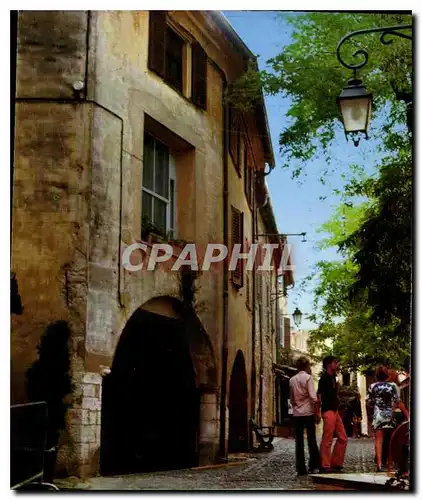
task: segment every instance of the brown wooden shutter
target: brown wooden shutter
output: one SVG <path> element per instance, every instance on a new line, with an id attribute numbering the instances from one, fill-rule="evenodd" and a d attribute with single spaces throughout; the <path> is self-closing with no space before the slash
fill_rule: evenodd
<path id="1" fill-rule="evenodd" d="M 244 190 L 248 204 L 249 202 L 249 168 L 248 159 L 249 161 L 248 154 L 248 149 L 245 143 L 244 148 L 243 164 L 244 168 Z"/>
<path id="2" fill-rule="evenodd" d="M 199 43 L 195 43 L 192 47 L 192 102 L 198 106 L 205 110 L 207 102 L 207 57 L 206 53 Z"/>
<path id="3" fill-rule="evenodd" d="M 284 318 L 284 349 L 290 349 L 291 347 L 291 331 L 290 318 Z"/>
<path id="4" fill-rule="evenodd" d="M 246 305 L 250 308 L 252 304 L 251 295 L 251 282 L 250 284 L 251 278 L 251 271 L 249 271 L 245 269 L 245 276 L 246 296 Z M 249 252 L 251 247 L 247 238 L 245 238 L 245 252 Z"/>
<path id="5" fill-rule="evenodd" d="M 277 272 L 280 270 L 282 253 L 282 244 L 280 243 L 276 249 L 274 251 L 273 256 L 273 260 L 276 271 Z"/>
<path id="6" fill-rule="evenodd" d="M 252 188 L 254 171 L 253 168 L 253 158 L 250 147 L 245 146 L 244 151 L 244 189 L 246 198 L 248 202 L 249 206 L 251 206 L 253 197 Z"/>
<path id="7" fill-rule="evenodd" d="M 166 41 L 167 19 L 167 15 L 166 11 L 150 11 L 149 16 L 149 48 L 148 67 L 164 78 L 165 74 L 165 63 Z"/>
<path id="8" fill-rule="evenodd" d="M 251 149 L 249 147 L 248 149 L 248 157 L 247 161 L 248 171 L 248 196 L 249 196 L 248 200 L 250 205 L 252 205 L 253 198 L 254 172 L 254 161 Z"/>
<path id="9" fill-rule="evenodd" d="M 229 149 L 234 165 L 239 174 L 240 152 L 240 117 L 239 112 L 235 108 L 231 107 L 229 113 L 230 113 L 229 120 L 229 126 L 230 130 L 229 137 Z"/>
<path id="10" fill-rule="evenodd" d="M 243 213 L 236 209 L 237 208 L 232 207 L 232 234 L 231 238 L 232 242 L 232 250 L 235 244 L 241 244 L 243 243 Z M 239 259 L 236 266 L 236 269 L 232 271 L 232 280 L 233 284 L 239 288 L 243 286 L 243 259 Z M 241 251 L 243 251 L 243 246 L 242 244 Z"/>

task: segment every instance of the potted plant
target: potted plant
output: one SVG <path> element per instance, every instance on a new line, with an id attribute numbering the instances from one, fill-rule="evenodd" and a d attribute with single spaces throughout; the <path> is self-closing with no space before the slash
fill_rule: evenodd
<path id="1" fill-rule="evenodd" d="M 142 224 L 141 237 L 143 241 L 147 241 L 150 244 L 156 243 L 160 243 L 164 241 L 166 236 L 165 232 L 159 227 L 154 224 L 147 216 L 142 216 Z"/>

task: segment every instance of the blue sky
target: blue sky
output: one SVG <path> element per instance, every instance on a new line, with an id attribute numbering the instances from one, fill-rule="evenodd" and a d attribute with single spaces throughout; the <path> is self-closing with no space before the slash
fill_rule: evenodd
<path id="1" fill-rule="evenodd" d="M 351 142 L 346 142 L 341 126 L 333 145 L 333 155 L 339 167 L 338 173 L 329 178 L 330 185 L 324 187 L 319 180 L 319 174 L 325 168 L 323 160 L 314 160 L 307 166 L 310 172 L 301 183 L 291 179 L 291 171 L 281 168 L 283 161 L 279 152 L 278 141 L 279 134 L 289 122 L 286 115 L 291 103 L 290 99 L 278 95 L 265 98 L 270 130 L 276 161 L 276 168 L 267 178 L 271 199 L 280 233 L 307 233 L 307 243 L 302 243 L 300 237 L 291 237 L 289 242 L 294 245 L 293 256 L 296 267 L 295 279 L 297 283 L 295 288 L 288 296 L 289 311 L 291 314 L 296 306 L 305 314 L 313 313 L 311 290 L 299 296 L 298 289 L 300 280 L 311 273 L 316 262 L 320 260 L 333 260 L 339 258 L 335 249 L 320 251 L 315 248 L 322 235 L 316 233 L 317 229 L 331 217 L 334 208 L 339 202 L 339 198 L 331 194 L 333 187 L 339 188 L 344 184 L 339 175 L 352 163 L 364 164 L 369 167 L 374 164 L 376 141 L 362 141 L 357 149 Z M 266 61 L 282 51 L 283 46 L 291 43 L 292 26 L 280 19 L 275 11 L 224 11 L 223 13 L 252 52 L 257 55 L 260 68 L 264 70 Z M 301 328 L 306 329 L 315 326 L 304 318 Z M 323 202 L 318 198 L 329 195 Z"/>

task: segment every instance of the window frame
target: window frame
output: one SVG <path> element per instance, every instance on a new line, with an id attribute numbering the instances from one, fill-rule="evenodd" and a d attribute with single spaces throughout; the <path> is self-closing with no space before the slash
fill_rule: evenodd
<path id="1" fill-rule="evenodd" d="M 205 111 L 207 110 L 208 89 L 208 56 L 202 45 L 187 31 L 170 17 L 167 11 L 150 11 L 149 33 L 148 42 L 148 59 L 147 68 L 161 77 L 167 85 L 192 104 L 198 109 Z M 168 79 L 168 67 L 167 63 L 168 55 L 168 32 L 169 30 L 182 41 L 181 67 L 182 65 L 181 83 L 180 88 Z M 204 73 L 201 78 L 200 74 L 194 74 L 194 56 L 193 51 L 199 48 L 204 56 Z M 204 102 L 198 100 L 198 92 L 194 92 L 194 84 L 201 79 L 205 82 L 203 91 Z M 153 28 L 156 24 L 162 31 L 165 22 L 164 34 L 161 30 L 157 36 L 153 35 Z"/>
<path id="2" fill-rule="evenodd" d="M 171 238 L 176 237 L 177 229 L 176 224 L 177 196 L 177 192 L 176 188 L 177 184 L 175 159 L 171 152 L 171 149 L 162 141 L 150 133 L 145 131 L 144 137 L 143 174 L 145 167 L 145 139 L 147 135 L 154 141 L 153 159 L 153 180 L 154 188 L 155 190 L 156 166 L 156 143 L 158 142 L 168 150 L 168 174 L 167 183 L 168 199 L 144 185 L 144 174 L 142 177 L 142 184 L 141 188 L 142 194 L 142 203 L 141 212 L 143 218 L 144 208 L 144 201 L 143 192 L 151 196 L 153 200 L 152 209 L 152 224 L 156 225 L 154 218 L 154 199 L 158 199 L 166 204 L 166 218 L 164 231 L 167 235 L 171 231 L 172 233 Z M 173 214 L 172 212 L 171 202 L 173 197 Z M 173 193 L 172 190 L 172 182 L 173 184 Z"/>

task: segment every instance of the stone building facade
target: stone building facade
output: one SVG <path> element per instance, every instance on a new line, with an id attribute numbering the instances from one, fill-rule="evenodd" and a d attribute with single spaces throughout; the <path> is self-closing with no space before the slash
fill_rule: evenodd
<path id="1" fill-rule="evenodd" d="M 208 243 L 249 245 L 258 241 L 257 234 L 278 234 L 264 179 L 274 162 L 263 99 L 247 114 L 229 108 L 223 97 L 229 84 L 240 76 L 253 56 L 219 12 L 75 11 L 21 11 L 18 18 L 15 121 L 12 262 L 24 308 L 23 315 L 12 317 L 12 404 L 27 402 L 24 376 L 37 356 L 37 346 L 47 326 L 64 319 L 72 332 L 69 344 L 73 390 L 65 429 L 60 436 L 58 464 L 60 474 L 87 475 L 208 464 L 224 460 L 228 452 L 246 449 L 254 445 L 249 420 L 258 414 L 263 426 L 272 422 L 274 391 L 272 368 L 279 322 L 277 303 L 270 298 L 279 288 L 276 270 L 267 273 L 258 292 L 256 271 L 248 273 L 243 266 L 229 272 L 227 259 L 207 272 L 171 271 L 164 265 L 153 270 L 129 271 L 122 263 L 125 248 L 143 240 L 150 256 L 154 241 L 172 241 L 171 263 L 176 262 L 185 241 L 203 250 Z M 164 234 L 145 233 L 147 223 Z"/>

